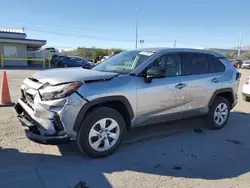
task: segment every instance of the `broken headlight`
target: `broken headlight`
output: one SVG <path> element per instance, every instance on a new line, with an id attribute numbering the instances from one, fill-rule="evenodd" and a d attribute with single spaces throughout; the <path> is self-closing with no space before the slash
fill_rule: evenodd
<path id="1" fill-rule="evenodd" d="M 46 101 L 50 100 L 54 100 L 64 98 L 70 95 L 78 89 L 82 84 L 81 82 L 71 82 L 73 83 L 62 84 L 53 86 L 48 84 L 46 85 L 40 89 L 39 88 L 39 92 L 41 96 L 42 100 Z"/>

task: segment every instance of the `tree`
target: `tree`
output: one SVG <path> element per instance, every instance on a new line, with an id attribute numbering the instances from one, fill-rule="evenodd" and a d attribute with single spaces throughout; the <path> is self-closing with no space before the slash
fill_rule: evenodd
<path id="1" fill-rule="evenodd" d="M 84 48 L 78 48 L 77 51 L 78 54 L 80 54 L 80 56 L 85 57 L 91 57 L 91 53 L 88 49 Z"/>
<path id="2" fill-rule="evenodd" d="M 115 51 L 116 52 L 120 52 L 124 50 L 117 48 L 105 49 L 93 47 L 92 48 L 80 47 L 76 48 L 78 49 L 74 49 L 70 51 L 67 52 L 70 53 L 76 53 L 84 57 L 90 57 L 95 58 L 101 56 L 101 57 L 109 55 L 111 55 L 111 53 Z"/>
<path id="3" fill-rule="evenodd" d="M 241 57 L 239 58 L 246 59 L 250 59 L 250 52 L 245 52 L 239 56 Z"/>
<path id="4" fill-rule="evenodd" d="M 235 59 L 236 57 L 236 53 L 232 52 L 223 52 L 225 53 L 221 53 L 229 59 Z"/>

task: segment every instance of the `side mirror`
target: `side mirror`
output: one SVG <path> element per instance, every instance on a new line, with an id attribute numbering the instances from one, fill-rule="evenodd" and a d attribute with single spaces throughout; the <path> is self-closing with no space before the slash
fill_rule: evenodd
<path id="1" fill-rule="evenodd" d="M 145 77 L 145 79 L 144 79 L 146 83 L 150 83 L 151 82 L 153 78 L 161 78 L 166 77 L 166 70 L 161 68 L 151 68 L 147 70 Z"/>

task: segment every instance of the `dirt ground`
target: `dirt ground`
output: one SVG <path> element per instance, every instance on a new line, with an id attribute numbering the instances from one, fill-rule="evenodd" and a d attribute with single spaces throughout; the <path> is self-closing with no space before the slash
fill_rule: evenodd
<path id="1" fill-rule="evenodd" d="M 14 188 L 66 188 L 73 187 L 81 181 L 86 183 L 90 188 L 104 188 L 108 187 L 129 188 L 155 187 L 188 188 L 245 188 L 250 187 L 250 115 L 250 104 L 242 100 L 241 96 L 242 84 L 250 73 L 250 70 L 239 70 L 242 74 L 241 85 L 239 89 L 239 101 L 236 107 L 232 110 L 230 119 L 227 127 L 222 130 L 217 131 L 213 131 L 206 129 L 201 119 L 189 120 L 171 124 L 158 125 L 137 129 L 128 134 L 125 142 L 115 154 L 103 159 L 91 159 L 79 153 L 74 142 L 68 145 L 53 146 L 47 145 L 41 145 L 28 140 L 25 136 L 23 129 L 14 114 L 12 108 L 0 108 L 0 187 L 5 188 L 9 187 Z M 7 71 L 12 100 L 16 101 L 20 92 L 20 86 L 24 78 L 33 74 L 36 70 L 12 70 Z M 0 76 L 2 76 L 2 70 L 0 70 Z"/>

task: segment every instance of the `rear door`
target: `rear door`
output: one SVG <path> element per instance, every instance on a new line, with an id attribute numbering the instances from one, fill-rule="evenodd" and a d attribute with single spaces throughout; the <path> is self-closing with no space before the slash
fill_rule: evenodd
<path id="1" fill-rule="evenodd" d="M 217 60 L 215 56 L 201 53 L 181 53 L 182 67 L 182 74 L 185 78 L 187 80 L 188 84 L 186 96 L 187 104 L 187 108 L 190 113 L 184 113 L 188 116 L 193 115 L 197 115 L 201 114 L 206 113 L 208 109 L 207 107 L 210 100 L 212 96 L 217 89 L 221 88 L 222 84 L 221 83 L 221 78 L 225 69 L 223 64 Z"/>

